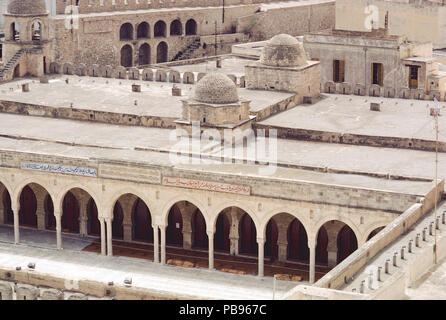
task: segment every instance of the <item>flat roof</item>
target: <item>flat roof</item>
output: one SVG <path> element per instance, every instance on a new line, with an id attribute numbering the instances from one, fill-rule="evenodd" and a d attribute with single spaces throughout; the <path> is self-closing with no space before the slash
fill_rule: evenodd
<path id="1" fill-rule="evenodd" d="M 100 159 L 129 162 L 225 174 L 261 177 L 329 184 L 412 194 L 425 194 L 433 185 L 429 182 L 383 179 L 362 175 L 327 173 L 279 166 L 273 175 L 262 176 L 258 173 L 260 165 L 236 164 L 214 165 L 194 164 L 171 164 L 168 153 L 177 141 L 169 138 L 172 130 L 167 129 L 112 125 L 97 123 L 7 114 L 2 114 L 0 118 L 0 150 L 29 153 L 45 154 L 80 159 Z M 397 174 L 431 178 L 434 172 L 434 154 L 427 152 L 333 144 L 314 143 L 290 140 L 278 139 L 277 146 L 279 163 L 323 167 L 370 172 Z M 203 148 L 202 154 L 218 155 L 218 148 L 209 149 Z M 440 154 L 440 163 L 446 163 L 446 154 Z M 446 177 L 446 166 L 440 169 L 440 176 Z"/>
<path id="2" fill-rule="evenodd" d="M 174 66 L 166 65 L 171 69 L 179 71 L 180 73 L 189 72 L 193 72 L 197 75 L 199 73 L 220 72 L 226 74 L 232 74 L 238 77 L 245 76 L 244 67 L 249 64 L 256 60 L 252 59 L 244 58 L 233 56 L 223 56 L 221 62 L 221 68 L 216 68 L 216 60 L 214 59 L 197 63 L 192 63 L 188 60 L 185 60 L 185 65 L 176 65 Z"/>
<path id="3" fill-rule="evenodd" d="M 403 99 L 335 94 L 323 94 L 323 99 L 312 105 L 300 105 L 286 111 L 282 112 L 260 122 L 262 124 L 291 128 L 299 128 L 303 129 L 376 136 L 410 138 L 421 139 L 435 141 L 435 134 L 433 118 L 429 115 L 430 107 L 439 106 L 444 116 L 439 118 L 439 128 L 446 127 L 446 103 L 420 100 Z M 381 103 L 381 112 L 370 111 L 371 102 Z M 440 134 L 440 141 L 446 142 L 446 134 Z"/>
<path id="4" fill-rule="evenodd" d="M 151 116 L 171 118 L 177 119 L 181 117 L 182 107 L 182 101 L 194 95 L 194 85 L 180 84 L 174 84 L 178 87 L 182 88 L 182 96 L 172 96 L 173 83 L 163 82 L 127 80 L 91 77 L 81 77 L 73 75 L 68 76 L 64 75 L 50 79 L 49 84 L 41 84 L 38 79 L 23 79 L 8 83 L 0 84 L 0 90 L 1 96 L 0 100 L 54 107 L 62 107 L 66 108 L 73 104 L 73 108 L 145 116 Z M 250 111 L 259 111 L 295 95 L 291 93 L 266 91 L 257 91 L 239 88 L 238 92 L 240 99 L 251 100 Z M 141 84 L 141 93 L 132 92 L 131 84 Z M 30 83 L 30 92 L 23 93 L 21 87 L 23 83 Z M 64 81 L 69 78 L 69 85 Z"/>

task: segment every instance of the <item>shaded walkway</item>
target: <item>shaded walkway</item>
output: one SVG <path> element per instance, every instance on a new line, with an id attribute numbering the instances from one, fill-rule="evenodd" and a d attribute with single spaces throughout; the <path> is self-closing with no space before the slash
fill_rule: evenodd
<path id="1" fill-rule="evenodd" d="M 214 255 L 214 266 L 216 270 L 237 274 L 245 274 L 256 275 L 258 270 L 257 257 L 237 256 L 233 256 L 216 252 Z M 189 268 L 208 268 L 208 251 L 190 250 L 166 246 L 166 260 L 167 264 Z M 309 276 L 308 272 L 309 268 L 307 263 L 295 263 L 269 262 L 265 258 L 265 276 L 271 277 L 275 274 L 289 275 L 290 280 L 297 281 L 308 281 Z M 113 255 L 152 260 L 153 262 L 153 245 L 149 244 L 131 243 L 113 240 Z M 100 254 L 101 247 L 100 240 L 96 240 L 91 244 L 82 250 Z M 329 267 L 320 266 L 316 266 L 316 281 L 329 271 Z"/>
<path id="2" fill-rule="evenodd" d="M 20 243 L 25 245 L 51 249 L 57 249 L 56 236 L 56 232 L 47 230 L 37 230 L 33 228 L 20 227 Z M 83 237 L 79 235 L 62 233 L 62 242 L 64 250 L 73 250 L 78 251 L 90 245 L 95 241 L 96 237 Z M 14 229 L 12 225 L 0 225 L 0 242 L 9 243 L 14 243 Z"/>

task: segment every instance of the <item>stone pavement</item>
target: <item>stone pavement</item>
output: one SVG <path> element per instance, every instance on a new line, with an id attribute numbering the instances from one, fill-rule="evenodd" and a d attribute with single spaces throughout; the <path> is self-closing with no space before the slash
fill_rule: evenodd
<path id="1" fill-rule="evenodd" d="M 428 273 L 421 279 L 411 288 L 406 288 L 406 294 L 410 300 L 415 300 L 427 300 L 425 299 L 434 300 L 446 300 L 446 261 L 442 261 L 434 270 Z"/>
<path id="2" fill-rule="evenodd" d="M 42 238 L 34 232 L 39 241 L 32 241 L 32 235 L 21 228 L 24 244 L 16 245 L 0 242 L 0 267 L 14 268 L 18 265 L 25 269 L 29 262 L 36 263 L 36 271 L 46 273 L 71 280 L 87 279 L 107 283 L 111 281 L 122 284 L 126 277 L 132 277 L 133 286 L 164 293 L 178 297 L 189 296 L 205 299 L 240 299 L 261 300 L 272 299 L 273 293 L 273 279 L 247 275 L 241 275 L 196 268 L 191 269 L 167 265 L 163 266 L 146 260 L 124 257 L 112 257 L 102 256 L 94 253 L 77 251 L 76 247 L 83 246 L 84 242 L 76 243 L 73 236 L 71 245 L 65 234 L 63 244 L 66 249 L 60 251 L 41 247 Z M 300 283 L 306 282 L 277 281 L 276 292 L 276 297 L 280 298 L 284 293 Z M 1 239 L 7 239 L 9 230 L 7 228 L 0 230 Z M 51 241 L 44 238 L 44 244 Z"/>

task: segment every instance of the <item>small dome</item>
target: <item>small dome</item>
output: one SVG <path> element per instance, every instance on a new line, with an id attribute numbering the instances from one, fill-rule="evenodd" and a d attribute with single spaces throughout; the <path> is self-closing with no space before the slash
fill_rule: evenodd
<path id="1" fill-rule="evenodd" d="M 222 104 L 235 103 L 239 101 L 236 84 L 228 77 L 224 74 L 220 73 L 210 73 L 205 76 L 197 83 L 195 91 L 195 100 L 206 103 L 217 104 Z"/>
<path id="2" fill-rule="evenodd" d="M 303 66 L 307 64 L 307 57 L 304 49 L 302 43 L 295 38 L 289 35 L 285 34 L 280 34 L 275 36 L 269 40 L 264 48 L 263 53 L 261 59 L 261 63 L 267 65 L 271 66 L 286 67 L 292 67 Z"/>
<path id="3" fill-rule="evenodd" d="M 46 7 L 45 0 L 10 0 L 7 9 L 7 13 L 11 14 L 22 15 L 33 15 L 46 14 L 47 12 Z"/>

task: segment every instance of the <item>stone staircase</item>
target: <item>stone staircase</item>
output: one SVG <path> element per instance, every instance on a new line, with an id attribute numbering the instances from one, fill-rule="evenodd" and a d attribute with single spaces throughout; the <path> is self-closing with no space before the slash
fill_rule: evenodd
<path id="1" fill-rule="evenodd" d="M 176 61 L 190 59 L 191 55 L 199 48 L 200 48 L 201 44 L 200 38 L 196 38 L 193 43 L 192 43 L 183 50 L 177 53 L 172 60 L 172 61 Z"/>
<path id="2" fill-rule="evenodd" d="M 4 66 L 0 71 L 0 81 L 4 81 L 9 79 L 7 77 L 11 75 L 23 54 L 25 53 L 25 49 L 19 49 L 15 54 Z"/>

